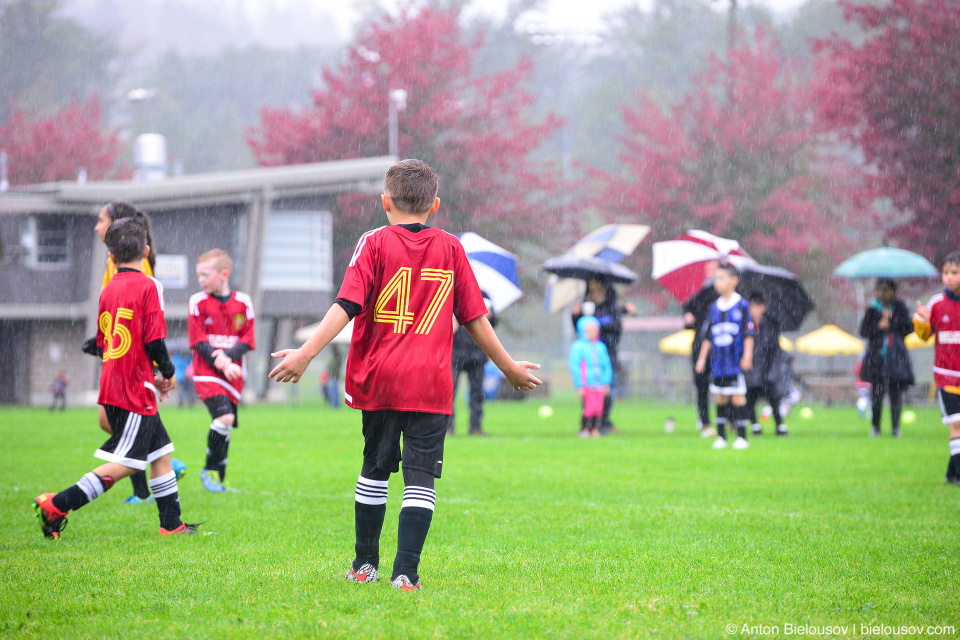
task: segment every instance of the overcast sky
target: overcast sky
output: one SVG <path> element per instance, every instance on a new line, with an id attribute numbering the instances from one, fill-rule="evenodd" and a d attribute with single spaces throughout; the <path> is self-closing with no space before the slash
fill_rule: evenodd
<path id="1" fill-rule="evenodd" d="M 649 8 L 653 0 L 547 0 L 545 7 L 551 26 L 573 26 L 584 28 L 600 26 L 602 15 L 624 6 L 639 4 L 642 8 Z M 333 13 L 343 34 L 352 33 L 352 25 L 356 22 L 355 2 L 333 2 L 325 10 Z M 805 0 L 739 0 L 739 6 L 756 5 L 765 6 L 778 13 L 788 14 L 802 4 Z M 472 5 L 476 10 L 499 17 L 504 15 L 508 0 L 473 0 Z M 712 0 L 719 10 L 729 7 L 728 0 Z M 381 0 L 381 4 L 388 6 L 395 3 L 395 0 Z"/>

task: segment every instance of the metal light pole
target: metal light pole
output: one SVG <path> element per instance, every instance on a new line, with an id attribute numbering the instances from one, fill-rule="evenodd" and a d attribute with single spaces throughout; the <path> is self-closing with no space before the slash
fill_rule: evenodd
<path id="1" fill-rule="evenodd" d="M 405 110 L 408 94 L 406 90 L 402 89 L 393 89 L 389 91 L 389 120 L 388 124 L 389 130 L 389 155 L 399 157 L 398 142 L 398 113 Z"/>

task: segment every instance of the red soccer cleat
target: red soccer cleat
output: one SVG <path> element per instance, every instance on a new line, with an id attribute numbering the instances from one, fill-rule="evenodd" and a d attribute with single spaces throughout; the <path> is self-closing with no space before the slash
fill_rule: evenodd
<path id="1" fill-rule="evenodd" d="M 38 517 L 41 521 L 41 526 L 44 536 L 48 538 L 59 539 L 61 533 L 66 526 L 67 522 L 67 514 L 61 511 L 55 507 L 52 501 L 56 494 L 52 493 L 48 493 L 39 495 L 34 501 L 34 506 Z"/>

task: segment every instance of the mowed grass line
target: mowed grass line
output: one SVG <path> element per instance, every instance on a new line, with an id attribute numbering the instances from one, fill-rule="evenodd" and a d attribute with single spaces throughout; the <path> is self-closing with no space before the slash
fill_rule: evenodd
<path id="1" fill-rule="evenodd" d="M 91 453 L 103 440 L 92 409 L 51 413 L 35 409 L 0 409 L 0 503 L 5 516 L 0 523 L 0 635 L 12 637 L 84 638 L 260 638 L 264 637 L 441 638 L 505 637 L 704 638 L 740 637 L 741 625 L 954 625 L 960 634 L 960 608 L 956 596 L 960 543 L 955 533 L 960 490 L 942 483 L 947 455 L 946 433 L 935 408 L 921 408 L 902 439 L 865 437 L 869 427 L 851 408 L 820 408 L 809 422 L 792 415 L 791 439 L 755 438 L 749 451 L 714 451 L 693 432 L 689 408 L 625 400 L 614 411 L 621 435 L 591 440 L 576 439 L 578 406 L 573 398 L 553 400 L 554 417 L 538 419 L 536 401 L 487 404 L 485 426 L 491 438 L 457 436 L 448 440 L 436 514 L 420 568 L 425 589 L 415 594 L 396 593 L 385 581 L 362 587 L 342 580 L 353 546 L 353 494 L 362 448 L 358 412 L 315 404 L 243 407 L 231 449 L 229 479 L 243 494 L 211 495 L 198 482 L 209 420 L 202 406 L 160 411 L 189 473 L 180 486 L 185 520 L 202 521 L 218 536 L 160 539 L 155 506 L 120 504 L 130 491 L 127 481 L 74 515 L 60 542 L 44 540 L 29 505 L 36 494 L 63 489 L 97 464 Z M 403 483 L 394 476 L 382 541 L 381 568 L 389 577 Z M 678 417 L 677 433 L 663 433 L 667 416 Z M 460 410 L 458 431 L 463 434 L 466 410 Z"/>

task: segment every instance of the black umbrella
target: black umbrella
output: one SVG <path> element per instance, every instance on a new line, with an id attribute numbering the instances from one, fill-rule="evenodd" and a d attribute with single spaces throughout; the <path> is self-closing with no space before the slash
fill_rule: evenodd
<path id="1" fill-rule="evenodd" d="M 747 298 L 751 292 L 758 291 L 762 293 L 766 301 L 769 312 L 778 319 L 781 331 L 797 331 L 808 313 L 814 309 L 815 305 L 795 275 L 782 268 L 755 265 L 742 268 L 737 292 Z M 690 312 L 698 319 L 703 318 L 709 305 L 718 297 L 711 280 L 698 292 L 682 304 L 684 309 Z"/>
<path id="2" fill-rule="evenodd" d="M 572 278 L 586 280 L 597 278 L 610 282 L 623 284 L 635 282 L 638 278 L 637 274 L 622 265 L 591 256 L 578 256 L 570 253 L 548 259 L 540 268 L 544 271 L 555 274 L 562 278 Z"/>

